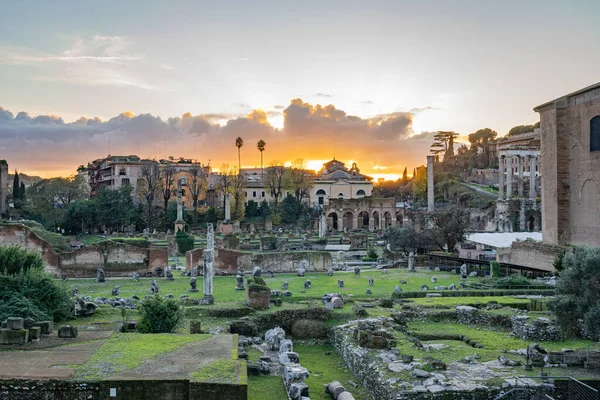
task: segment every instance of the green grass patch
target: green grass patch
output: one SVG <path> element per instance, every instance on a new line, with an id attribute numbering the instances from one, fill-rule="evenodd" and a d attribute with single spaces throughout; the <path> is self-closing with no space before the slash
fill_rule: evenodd
<path id="1" fill-rule="evenodd" d="M 529 304 L 531 299 L 516 298 L 509 296 L 491 296 L 489 297 L 445 297 L 421 298 L 411 299 L 410 304 L 414 304 L 426 307 L 443 307 L 454 308 L 459 305 L 478 306 L 484 306 L 491 302 L 496 302 L 501 305 L 510 307 L 521 308 L 523 304 Z"/>
<path id="2" fill-rule="evenodd" d="M 193 379 L 203 382 L 222 383 L 238 383 L 243 384 L 247 383 L 246 364 L 244 361 L 231 359 L 220 359 L 212 362 L 202 368 L 197 372 L 190 374 Z"/>
<path id="3" fill-rule="evenodd" d="M 248 399 L 253 400 L 287 399 L 287 394 L 281 377 L 277 376 L 250 376 L 248 379 Z M 311 399 L 313 395 L 311 391 Z"/>
<path id="4" fill-rule="evenodd" d="M 82 365 L 78 365 L 75 370 L 75 378 L 80 379 L 88 379 L 93 380 L 102 379 L 139 366 L 146 360 L 174 350 L 182 345 L 207 339 L 211 337 L 210 335 L 189 335 L 161 334 L 115 333 L 101 345 L 99 349 Z"/>
<path id="5" fill-rule="evenodd" d="M 295 341 L 293 350 L 299 354 L 301 365 L 308 369 L 311 375 L 305 381 L 310 390 L 311 399 L 331 400 L 331 395 L 325 394 L 324 385 L 332 381 L 337 380 L 349 390 L 357 400 L 366 400 L 369 398 L 365 390 L 361 385 L 354 387 L 349 381 L 358 383 L 358 381 L 354 376 L 340 356 L 330 344 L 316 344 L 312 342 L 305 342 Z"/>

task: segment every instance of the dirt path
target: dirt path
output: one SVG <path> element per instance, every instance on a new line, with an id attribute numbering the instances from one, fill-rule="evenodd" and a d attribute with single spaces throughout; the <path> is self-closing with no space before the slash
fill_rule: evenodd
<path id="1" fill-rule="evenodd" d="M 209 339 L 198 342 L 188 344 L 168 353 L 146 361 L 143 364 L 136 368 L 111 377 L 111 379 L 143 379 L 147 378 L 166 379 L 181 379 L 189 378 L 190 373 L 196 372 L 206 365 L 216 360 L 231 358 L 233 341 L 233 335 L 217 335 Z"/>

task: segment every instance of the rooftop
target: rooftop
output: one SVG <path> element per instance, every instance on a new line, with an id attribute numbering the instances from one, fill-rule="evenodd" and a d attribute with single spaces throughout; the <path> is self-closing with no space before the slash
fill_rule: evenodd
<path id="1" fill-rule="evenodd" d="M 467 235 L 466 240 L 472 242 L 481 244 L 496 248 L 506 248 L 511 247 L 512 243 L 516 241 L 524 241 L 528 239 L 531 239 L 535 241 L 542 241 L 542 232 L 496 232 L 494 233 L 475 233 Z"/>

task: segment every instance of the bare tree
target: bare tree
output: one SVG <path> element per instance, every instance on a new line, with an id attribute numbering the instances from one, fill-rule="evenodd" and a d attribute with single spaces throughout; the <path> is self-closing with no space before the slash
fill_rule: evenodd
<path id="1" fill-rule="evenodd" d="M 176 173 L 176 169 L 172 166 L 167 166 L 161 170 L 161 175 L 160 188 L 163 196 L 164 204 L 164 209 L 166 213 L 168 205 L 170 199 L 174 190 L 175 177 Z"/>
<path id="2" fill-rule="evenodd" d="M 285 167 L 277 160 L 272 161 L 267 169 L 266 182 L 266 187 L 268 187 L 270 195 L 274 199 L 274 203 L 275 207 L 278 207 L 279 199 L 282 194 L 284 187 L 286 172 Z"/>
<path id="3" fill-rule="evenodd" d="M 152 231 L 154 227 L 154 202 L 160 186 L 160 169 L 158 163 L 154 163 L 150 165 L 144 165 L 141 170 L 138 188 L 140 195 L 145 199 L 148 210 L 147 223 L 149 231 Z"/>
<path id="4" fill-rule="evenodd" d="M 197 221 L 197 216 L 198 200 L 202 192 L 206 189 L 207 185 L 207 178 L 205 173 L 200 167 L 194 166 L 189 171 L 191 178 L 187 185 L 190 191 L 191 196 L 193 201 L 194 219 L 194 223 L 198 222 Z"/>
<path id="5" fill-rule="evenodd" d="M 291 168 L 289 172 L 288 186 L 290 190 L 294 193 L 295 198 L 300 202 L 306 197 L 308 197 L 309 191 L 313 184 L 313 180 L 311 176 L 306 172 L 306 165 L 303 159 L 296 159 L 292 164 Z"/>
<path id="6" fill-rule="evenodd" d="M 238 176 L 233 176 L 233 198 L 234 202 L 232 212 L 232 218 L 235 220 L 242 220 L 244 216 L 245 208 L 245 200 L 244 193 L 245 181 L 244 177 L 240 174 L 236 175 Z"/>
<path id="7" fill-rule="evenodd" d="M 235 167 L 231 167 L 227 164 L 223 164 L 220 169 L 220 172 L 218 178 L 217 184 L 217 188 L 223 197 L 223 210 L 225 207 L 225 194 L 231 193 L 235 175 L 237 175 L 236 169 Z"/>

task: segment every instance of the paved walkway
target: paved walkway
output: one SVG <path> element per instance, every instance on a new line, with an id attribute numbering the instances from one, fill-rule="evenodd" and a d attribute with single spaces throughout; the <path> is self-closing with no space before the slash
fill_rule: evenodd
<path id="1" fill-rule="evenodd" d="M 113 332 L 104 332 L 101 334 L 95 331 L 95 335 L 87 340 L 95 340 L 90 342 L 72 346 L 65 345 L 39 350 L 24 350 L 0 352 L 0 379 L 64 379 L 73 377 L 74 373 L 73 368 L 59 367 L 66 365 L 80 365 L 86 362 L 98 349 L 105 341 L 93 339 L 102 339 L 108 337 Z"/>

